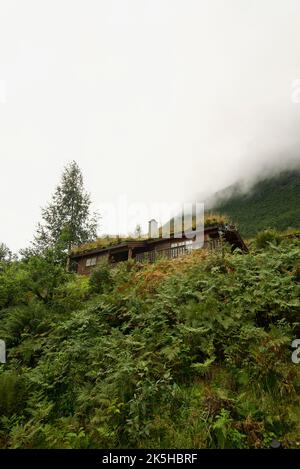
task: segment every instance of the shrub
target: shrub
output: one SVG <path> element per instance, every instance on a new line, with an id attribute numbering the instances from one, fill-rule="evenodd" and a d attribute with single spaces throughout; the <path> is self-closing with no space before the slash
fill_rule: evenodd
<path id="1" fill-rule="evenodd" d="M 110 289 L 112 285 L 112 278 L 110 269 L 108 265 L 109 264 L 103 263 L 94 269 L 91 275 L 89 280 L 89 284 L 91 292 L 96 293 L 102 293 Z"/>
<path id="2" fill-rule="evenodd" d="M 64 283 L 55 290 L 54 299 L 54 305 L 55 309 L 65 311 L 73 311 L 80 308 L 84 302 L 88 299 L 90 295 L 89 278 L 85 276 L 75 276 L 71 275 L 69 281 L 69 282 Z"/>
<path id="3" fill-rule="evenodd" d="M 24 379 L 15 372 L 8 371 L 6 372 L 0 373 L 0 415 L 5 415 L 3 416 L 9 417 L 17 413 L 21 413 L 25 405 L 27 393 L 25 384 Z"/>
<path id="4" fill-rule="evenodd" d="M 280 236 L 276 230 L 271 229 L 267 229 L 260 232 L 256 235 L 256 247 L 259 249 L 263 249 L 269 245 L 269 243 L 275 244 L 276 245 L 280 244 L 281 239 Z"/>

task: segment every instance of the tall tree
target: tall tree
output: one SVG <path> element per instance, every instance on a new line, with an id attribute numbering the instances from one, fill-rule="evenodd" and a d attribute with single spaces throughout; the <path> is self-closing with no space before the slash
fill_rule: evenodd
<path id="1" fill-rule="evenodd" d="M 142 235 L 142 229 L 140 224 L 137 224 L 135 230 L 134 235 L 137 239 L 141 239 Z"/>
<path id="2" fill-rule="evenodd" d="M 1 242 L 0 245 L 0 262 L 10 262 L 13 260 L 15 260 L 15 256 L 12 253 L 8 246 Z"/>
<path id="3" fill-rule="evenodd" d="M 75 245 L 91 241 L 97 237 L 98 215 L 95 213 L 91 214 L 90 210 L 91 202 L 90 196 L 84 189 L 82 172 L 76 162 L 74 161 L 64 168 L 61 180 L 54 193 L 51 201 L 42 211 L 42 222 L 38 226 L 37 232 L 34 238 L 33 247 L 36 252 L 42 252 L 46 249 L 53 248 L 57 248 L 62 251 L 69 251 Z"/>

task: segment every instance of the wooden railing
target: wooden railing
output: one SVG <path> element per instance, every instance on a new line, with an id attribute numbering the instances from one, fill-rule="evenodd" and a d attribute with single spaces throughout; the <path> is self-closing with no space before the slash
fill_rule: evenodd
<path id="1" fill-rule="evenodd" d="M 135 256 L 136 261 L 141 262 L 150 262 L 150 263 L 154 262 L 158 259 L 165 257 L 171 259 L 176 258 L 189 253 L 192 252 L 193 249 L 191 245 L 186 246 L 178 246 L 170 248 L 139 253 L 138 252 Z M 205 242 L 203 248 L 207 249 L 212 250 L 220 248 L 222 244 L 220 239 L 216 238 Z"/>

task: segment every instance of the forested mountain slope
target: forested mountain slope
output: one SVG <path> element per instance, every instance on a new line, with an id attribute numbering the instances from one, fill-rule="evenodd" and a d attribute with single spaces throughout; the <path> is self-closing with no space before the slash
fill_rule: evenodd
<path id="1" fill-rule="evenodd" d="M 247 237 L 252 236 L 260 230 L 268 228 L 275 228 L 281 230 L 285 230 L 289 228 L 300 228 L 300 170 L 285 171 L 275 176 L 271 176 L 256 182 L 249 191 L 243 192 L 239 183 L 217 193 L 213 205 L 213 211 L 228 215 L 233 222 L 238 225 L 241 234 Z"/>

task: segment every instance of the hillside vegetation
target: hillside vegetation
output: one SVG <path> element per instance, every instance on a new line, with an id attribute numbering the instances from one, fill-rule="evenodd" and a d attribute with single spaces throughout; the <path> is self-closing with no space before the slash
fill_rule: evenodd
<path id="1" fill-rule="evenodd" d="M 300 170 L 298 171 L 285 171 L 276 176 L 270 177 L 259 181 L 247 192 L 242 192 L 238 184 L 220 192 L 214 205 L 213 210 L 226 215 L 237 225 L 242 235 L 247 237 L 251 237 L 263 229 L 274 228 L 280 230 L 285 230 L 289 228 L 300 228 Z"/>
<path id="2" fill-rule="evenodd" d="M 8 362 L 0 366 L 0 448 L 127 448 L 137 447 L 158 448 L 254 448 L 268 447 L 272 438 L 277 438 L 284 447 L 298 447 L 300 443 L 300 366 L 291 361 L 291 340 L 300 337 L 299 315 L 300 309 L 300 242 L 297 237 L 283 238 L 268 232 L 258 237 L 249 254 L 199 251 L 171 261 L 163 259 L 152 265 L 142 266 L 132 261 L 122 263 L 111 269 L 102 265 L 89 279 L 65 272 L 51 257 L 33 257 L 28 261 L 0 264 L 0 337 L 7 342 Z"/>

